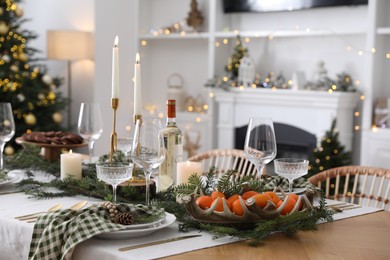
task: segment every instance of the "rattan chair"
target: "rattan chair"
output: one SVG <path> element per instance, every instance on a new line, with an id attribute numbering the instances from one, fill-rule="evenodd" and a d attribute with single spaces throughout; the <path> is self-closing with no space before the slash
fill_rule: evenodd
<path id="1" fill-rule="evenodd" d="M 219 177 L 225 173 L 226 171 L 234 169 L 238 172 L 236 179 L 239 179 L 243 176 L 250 174 L 256 176 L 257 171 L 255 165 L 246 159 L 245 155 L 243 150 L 233 149 L 217 149 L 198 154 L 188 159 L 188 161 L 201 162 L 203 165 L 205 172 L 212 166 L 215 166 L 217 170 L 216 174 Z"/>
<path id="2" fill-rule="evenodd" d="M 326 198 L 347 202 L 390 210 L 390 206 L 389 202 L 390 196 L 390 169 L 386 169 L 373 167 L 359 166 L 343 166 L 341 167 L 333 168 L 319 173 L 309 178 L 308 181 L 313 184 L 324 190 Z"/>

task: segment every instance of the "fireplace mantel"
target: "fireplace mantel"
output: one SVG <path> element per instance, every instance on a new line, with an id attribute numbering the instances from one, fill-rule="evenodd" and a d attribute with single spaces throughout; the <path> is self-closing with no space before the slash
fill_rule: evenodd
<path id="1" fill-rule="evenodd" d="M 326 131 L 330 129 L 333 118 L 337 118 L 337 128 L 339 131 L 339 140 L 349 151 L 352 147 L 353 139 L 353 114 L 359 97 L 358 93 L 338 92 L 329 93 L 325 91 L 266 89 L 233 89 L 230 91 L 225 91 L 221 90 L 215 91 L 215 104 L 214 121 L 217 126 L 217 147 L 222 148 L 234 148 L 234 132 L 236 127 L 240 127 L 248 124 L 250 117 L 270 117 L 275 122 L 287 124 L 303 129 L 315 135 L 319 144 Z"/>

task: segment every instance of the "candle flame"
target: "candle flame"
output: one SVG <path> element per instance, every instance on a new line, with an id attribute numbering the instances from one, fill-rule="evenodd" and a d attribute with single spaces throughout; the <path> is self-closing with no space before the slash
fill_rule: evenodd
<path id="1" fill-rule="evenodd" d="M 72 154 L 72 150 L 70 148 L 69 153 L 70 154 Z"/>
<path id="2" fill-rule="evenodd" d="M 114 47 L 118 47 L 119 41 L 118 35 L 117 37 L 116 35 L 114 42 Z"/>
<path id="3" fill-rule="evenodd" d="M 138 52 L 136 55 L 136 63 L 139 64 L 140 62 L 140 56 Z"/>

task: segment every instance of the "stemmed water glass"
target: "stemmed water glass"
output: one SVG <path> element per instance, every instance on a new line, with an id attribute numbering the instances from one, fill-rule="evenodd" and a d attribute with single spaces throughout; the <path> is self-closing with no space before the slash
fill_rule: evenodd
<path id="1" fill-rule="evenodd" d="M 133 164 L 131 163 L 120 162 L 116 162 L 114 163 L 106 163 L 96 164 L 97 178 L 107 183 L 112 185 L 113 189 L 113 200 L 115 204 L 116 202 L 116 193 L 117 187 L 119 184 L 128 180 L 132 177 L 133 169 Z"/>
<path id="2" fill-rule="evenodd" d="M 95 103 L 82 103 L 80 109 L 78 120 L 78 133 L 85 139 L 88 144 L 89 156 L 89 161 L 91 164 L 93 157 L 93 151 L 94 143 L 101 135 L 103 131 L 102 119 L 101 112 L 99 104 Z"/>
<path id="3" fill-rule="evenodd" d="M 5 143 L 7 142 L 14 136 L 15 132 L 15 126 L 12 112 L 12 108 L 10 103 L 0 103 L 0 170 L 3 169 L 3 155 Z"/>
<path id="4" fill-rule="evenodd" d="M 296 179 L 302 176 L 307 174 L 309 161 L 304 159 L 286 158 L 279 158 L 274 160 L 275 173 L 289 180 L 289 194 L 293 193 L 292 192 L 292 187 L 294 179 Z"/>
<path id="5" fill-rule="evenodd" d="M 162 126 L 160 119 L 147 119 L 142 121 L 137 119 L 134 135 L 133 142 L 133 146 L 131 152 L 131 157 L 134 162 L 142 167 L 144 172 L 146 183 L 146 205 L 149 205 L 150 186 L 150 178 L 152 173 L 154 169 L 158 168 L 165 158 L 165 154 L 164 153 L 165 149 L 163 137 L 162 132 L 161 134 Z"/>
<path id="6" fill-rule="evenodd" d="M 276 142 L 273 123 L 270 118 L 254 117 L 250 118 L 247 130 L 244 147 L 244 153 L 247 159 L 253 163 L 256 167 L 258 172 L 259 177 L 261 178 L 263 171 L 264 167 L 271 161 L 275 158 L 277 151 Z"/>

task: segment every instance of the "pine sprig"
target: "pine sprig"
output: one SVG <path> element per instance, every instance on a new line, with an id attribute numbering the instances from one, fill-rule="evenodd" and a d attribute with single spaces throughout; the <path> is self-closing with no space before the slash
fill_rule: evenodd
<path id="1" fill-rule="evenodd" d="M 60 165 L 58 161 L 56 162 L 50 162 L 46 160 L 40 156 L 40 148 L 33 144 L 28 144 L 24 144 L 24 149 L 19 150 L 15 155 L 11 157 L 7 157 L 6 166 L 11 169 L 18 169 L 39 170 L 44 171 L 59 177 Z"/>

